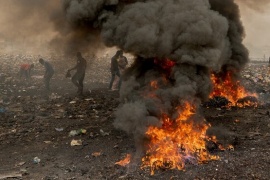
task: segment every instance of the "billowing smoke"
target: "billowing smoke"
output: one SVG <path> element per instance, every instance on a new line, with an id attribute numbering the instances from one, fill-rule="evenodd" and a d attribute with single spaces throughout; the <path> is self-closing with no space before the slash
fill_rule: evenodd
<path id="1" fill-rule="evenodd" d="M 239 8 L 233 0 L 222 1 L 217 0 L 122 0 L 63 0 L 65 18 L 69 23 L 69 28 L 73 29 L 72 33 L 64 31 L 71 41 L 81 39 L 94 42 L 101 40 L 108 46 L 115 46 L 127 52 L 131 53 L 137 57 L 134 63 L 125 73 L 123 85 L 121 89 L 121 97 L 124 102 L 116 113 L 117 117 L 115 122 L 115 126 L 129 133 L 134 134 L 137 140 L 143 139 L 145 132 L 150 125 L 161 126 L 160 117 L 164 114 L 170 115 L 172 119 L 178 115 L 175 111 L 176 106 L 181 105 L 184 101 L 188 101 L 199 106 L 202 101 L 207 100 L 212 88 L 210 78 L 211 71 L 224 73 L 231 70 L 236 77 L 248 60 L 248 52 L 242 43 L 245 34 L 240 18 Z"/>

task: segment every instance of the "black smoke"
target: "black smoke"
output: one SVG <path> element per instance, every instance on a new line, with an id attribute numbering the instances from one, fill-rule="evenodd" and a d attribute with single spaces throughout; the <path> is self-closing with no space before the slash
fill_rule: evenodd
<path id="1" fill-rule="evenodd" d="M 236 77 L 248 61 L 248 52 L 242 42 L 245 35 L 244 29 L 241 22 L 239 9 L 234 0 L 223 1 L 219 0 L 133 0 L 121 0 L 64 0 L 63 4 L 66 20 L 72 30 L 71 40 L 76 40 L 79 44 L 86 40 L 91 45 L 102 40 L 106 46 L 119 48 L 137 57 L 134 63 L 125 73 L 123 85 L 120 92 L 123 103 L 116 112 L 117 117 L 114 126 L 134 135 L 139 142 L 144 136 L 148 126 L 161 126 L 160 116 L 167 113 L 173 120 L 177 115 L 175 108 L 186 101 L 190 102 L 198 107 L 203 101 L 207 100 L 212 88 L 210 77 L 211 71 L 225 73 L 230 70 Z M 174 65 L 168 69 L 160 66 L 169 59 Z M 155 89 L 150 85 L 154 80 L 159 88 Z M 82 31 L 82 36 L 73 36 Z"/>

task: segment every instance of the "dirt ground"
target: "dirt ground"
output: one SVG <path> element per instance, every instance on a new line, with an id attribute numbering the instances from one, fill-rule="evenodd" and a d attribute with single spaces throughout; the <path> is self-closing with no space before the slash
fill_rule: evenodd
<path id="1" fill-rule="evenodd" d="M 0 87 L 1 91 L 0 100 L 0 179 L 31 179 L 36 180 L 43 179 L 47 180 L 60 179 L 98 180 L 126 179 L 186 179 L 190 180 L 201 179 L 235 179 L 239 180 L 254 179 L 270 179 L 270 104 L 265 103 L 256 108 L 239 108 L 225 109 L 213 107 L 203 109 L 203 113 L 208 122 L 219 129 L 229 131 L 234 140 L 234 150 L 212 152 L 220 156 L 220 160 L 197 165 L 188 163 L 184 171 L 172 170 L 158 170 L 151 177 L 149 169 L 140 169 L 139 165 L 135 167 L 123 167 L 114 164 L 125 157 L 127 153 L 134 153 L 135 145 L 132 137 L 121 131 L 114 128 L 114 112 L 119 104 L 119 95 L 117 91 L 107 91 L 109 76 L 107 72 L 108 62 L 104 62 L 103 66 L 94 65 L 95 69 L 103 76 L 97 81 L 93 81 L 93 77 L 98 73 L 93 70 L 86 79 L 85 95 L 79 98 L 75 95 L 76 90 L 69 80 L 64 78 L 65 69 L 73 63 L 64 66 L 58 65 L 59 70 L 52 81 L 52 93 L 48 96 L 44 93 L 41 79 L 43 70 L 41 66 L 36 66 L 34 75 L 30 81 L 21 81 L 15 76 L 18 69 L 17 64 L 3 63 L 0 69 Z M 85 129 L 86 133 L 73 136 L 68 136 L 71 130 Z M 82 145 L 76 146 L 71 146 L 71 140 L 81 140 Z M 269 92 L 264 92 L 266 98 Z M 223 137 L 225 142 L 227 137 Z"/>

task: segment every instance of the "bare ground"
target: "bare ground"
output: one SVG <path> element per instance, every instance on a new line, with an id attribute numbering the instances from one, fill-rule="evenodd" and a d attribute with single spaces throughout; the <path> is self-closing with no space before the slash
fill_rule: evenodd
<path id="1" fill-rule="evenodd" d="M 270 112 L 268 103 L 255 108 L 231 109 L 203 108 L 204 115 L 208 122 L 221 131 L 229 131 L 234 139 L 234 150 L 212 152 L 220 156 L 220 160 L 197 165 L 193 164 L 187 164 L 185 170 L 181 171 L 175 170 L 158 170 L 154 175 L 150 175 L 149 169 L 142 169 L 138 166 L 134 167 L 122 167 L 114 163 L 124 158 L 127 153 L 133 153 L 135 149 L 133 138 L 125 133 L 114 128 L 113 124 L 115 110 L 119 104 L 119 95 L 117 91 L 108 91 L 106 82 L 99 85 L 89 83 L 90 90 L 86 89 L 83 97 L 78 98 L 75 94 L 76 89 L 64 79 L 56 83 L 56 79 L 64 76 L 64 72 L 57 75 L 53 81 L 53 94 L 47 96 L 43 93 L 41 80 L 37 77 L 27 83 L 23 83 L 15 78 L 12 73 L 3 68 L 1 83 L 0 124 L 0 179 L 88 179 L 94 180 L 105 179 L 203 179 L 270 179 Z M 79 129 L 87 129 L 86 133 L 70 137 L 68 132 Z M 82 140 L 82 146 L 71 146 L 71 140 Z M 35 156 L 39 159 L 38 163 L 34 161 Z M 221 140 L 227 141 L 228 136 Z M 14 178 L 3 178 L 10 176 Z"/>

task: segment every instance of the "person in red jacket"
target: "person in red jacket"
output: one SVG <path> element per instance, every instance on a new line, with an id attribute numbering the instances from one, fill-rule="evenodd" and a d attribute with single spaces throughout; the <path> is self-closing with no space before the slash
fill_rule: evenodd
<path id="1" fill-rule="evenodd" d="M 34 65 L 35 64 L 21 64 L 20 69 L 20 73 L 19 71 L 20 79 L 23 75 L 26 79 L 29 79 L 31 75 L 31 70 L 33 69 Z"/>

